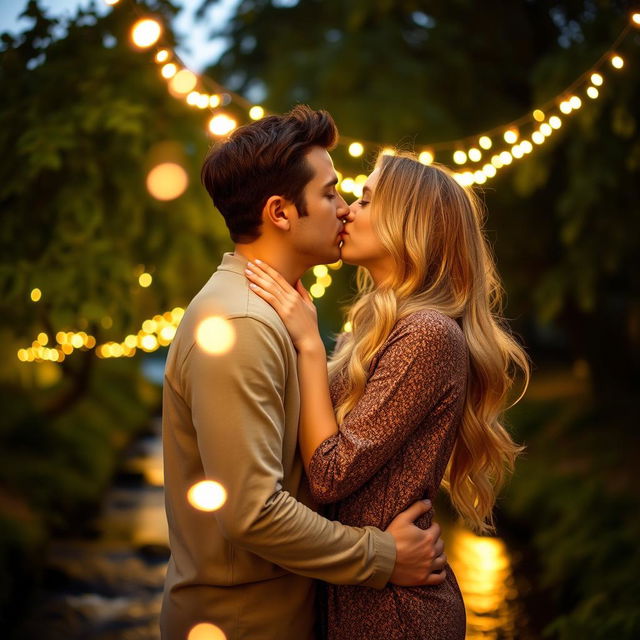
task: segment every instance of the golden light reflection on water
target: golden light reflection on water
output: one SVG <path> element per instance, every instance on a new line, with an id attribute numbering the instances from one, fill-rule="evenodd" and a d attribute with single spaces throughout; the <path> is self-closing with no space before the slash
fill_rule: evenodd
<path id="1" fill-rule="evenodd" d="M 226 636 L 220 628 L 210 623 L 199 623 L 190 630 L 187 640 L 226 640 Z"/>
<path id="2" fill-rule="evenodd" d="M 516 612 L 515 601 L 517 593 L 511 567 L 511 561 L 504 542 L 498 538 L 478 536 L 460 526 L 453 526 L 447 536 L 446 547 L 449 562 L 458 581 L 465 603 L 467 618 L 467 640 L 509 640 L 516 637 Z"/>

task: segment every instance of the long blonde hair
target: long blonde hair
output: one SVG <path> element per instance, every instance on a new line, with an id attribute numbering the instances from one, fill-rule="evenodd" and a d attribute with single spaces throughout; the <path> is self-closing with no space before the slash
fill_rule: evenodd
<path id="1" fill-rule="evenodd" d="M 456 510 L 475 531 L 484 532 L 493 530 L 493 509 L 497 493 L 514 467 L 514 461 L 523 448 L 515 443 L 500 421 L 510 392 L 519 371 L 523 384 L 522 392 L 513 404 L 522 397 L 529 381 L 529 366 L 526 354 L 507 329 L 501 317 L 502 290 L 490 248 L 483 232 L 483 209 L 475 193 L 459 185 L 448 169 L 436 164 L 424 165 L 408 153 L 394 156 L 384 155 L 378 160 L 379 176 L 370 205 L 372 226 L 397 267 L 386 282 L 376 287 L 367 269 L 359 266 L 356 276 L 358 292 L 346 315 L 352 329 L 329 362 L 329 376 L 332 381 L 346 366 L 347 386 L 336 407 L 336 417 L 339 425 L 363 395 L 370 363 L 398 320 L 420 309 L 436 310 L 458 321 L 464 334 L 469 353 L 469 370 L 461 427 L 442 482 Z"/>

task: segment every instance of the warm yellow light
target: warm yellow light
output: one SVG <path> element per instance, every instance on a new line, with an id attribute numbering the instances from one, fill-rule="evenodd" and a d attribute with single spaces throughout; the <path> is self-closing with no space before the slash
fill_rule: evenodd
<path id="1" fill-rule="evenodd" d="M 222 113 L 213 116 L 209 123 L 209 129 L 211 133 L 217 136 L 222 136 L 226 135 L 235 129 L 237 125 L 235 120 L 227 115 Z"/>
<path id="2" fill-rule="evenodd" d="M 346 193 L 353 193 L 354 188 L 356 184 L 354 180 L 350 178 L 344 178 L 341 183 L 340 186 L 341 190 Z"/>
<path id="3" fill-rule="evenodd" d="M 196 106 L 201 109 L 205 109 L 209 107 L 210 105 L 210 97 L 208 94 L 204 93 L 203 94 L 199 94 L 197 99 L 196 102 Z"/>
<path id="4" fill-rule="evenodd" d="M 461 165 L 465 163 L 467 159 L 467 156 L 465 152 L 461 150 L 456 150 L 453 155 L 453 159 L 456 164 Z"/>
<path id="5" fill-rule="evenodd" d="M 137 337 L 131 334 L 126 336 L 124 343 L 127 347 L 131 348 L 135 348 L 137 346 L 138 342 Z"/>
<path id="6" fill-rule="evenodd" d="M 236 337 L 234 326 L 227 319 L 217 316 L 211 316 L 200 322 L 196 330 L 196 342 L 200 348 L 208 354 L 217 355 L 229 352 L 235 343 Z"/>
<path id="7" fill-rule="evenodd" d="M 428 165 L 432 164 L 434 160 L 434 156 L 432 152 L 428 150 L 421 151 L 418 157 L 419 161 L 423 164 Z"/>
<path id="8" fill-rule="evenodd" d="M 586 91 L 587 96 L 592 99 L 594 99 L 598 98 L 599 94 L 599 92 L 597 88 L 593 86 L 589 86 Z"/>
<path id="9" fill-rule="evenodd" d="M 520 143 L 520 147 L 525 154 L 532 152 L 533 148 L 533 146 L 529 140 L 522 140 Z"/>
<path id="10" fill-rule="evenodd" d="M 173 63 L 168 63 L 163 66 L 161 70 L 161 74 L 164 78 L 169 79 L 173 77 L 177 72 L 177 65 Z"/>
<path id="11" fill-rule="evenodd" d="M 30 293 L 30 297 L 33 302 L 37 302 L 41 299 L 42 295 L 42 291 L 38 288 L 33 288 Z"/>
<path id="12" fill-rule="evenodd" d="M 573 109 L 578 109 L 582 106 L 582 102 L 580 98 L 579 97 L 574 95 L 573 97 L 572 95 L 569 101 Z"/>
<path id="13" fill-rule="evenodd" d="M 570 114 L 573 109 L 573 108 L 569 101 L 562 101 L 559 107 L 560 111 L 564 114 Z"/>
<path id="14" fill-rule="evenodd" d="M 542 134 L 546 137 L 548 137 L 553 132 L 553 128 L 547 123 L 542 123 L 544 124 L 541 124 L 539 129 Z"/>
<path id="15" fill-rule="evenodd" d="M 179 95 L 184 95 L 190 93 L 195 87 L 197 83 L 197 76 L 191 71 L 187 69 L 182 69 L 172 77 L 169 86 L 171 91 Z"/>
<path id="16" fill-rule="evenodd" d="M 46 333 L 42 332 L 38 334 L 37 339 L 38 343 L 44 346 L 48 344 L 48 336 Z"/>
<path id="17" fill-rule="evenodd" d="M 533 112 L 533 116 L 536 121 L 540 122 L 544 121 L 545 117 L 545 115 L 543 111 L 539 109 L 535 109 Z"/>
<path id="18" fill-rule="evenodd" d="M 505 131 L 503 136 L 505 141 L 509 144 L 511 144 L 515 143 L 518 139 L 519 135 L 517 129 L 513 128 L 512 128 Z"/>
<path id="19" fill-rule="evenodd" d="M 160 36 L 162 31 L 160 23 L 156 20 L 148 18 L 139 20 L 135 23 L 132 29 L 131 36 L 134 44 L 140 48 L 147 48 L 156 43 Z"/>
<path id="20" fill-rule="evenodd" d="M 461 184 L 466 187 L 472 186 L 475 182 L 473 173 L 469 171 L 466 171 L 458 175 L 458 179 Z"/>
<path id="21" fill-rule="evenodd" d="M 146 185 L 149 192 L 156 200 L 167 201 L 174 200 L 184 193 L 188 185 L 188 177 L 184 168 L 177 164 L 172 162 L 166 162 L 153 167 L 147 176 Z"/>
<path id="22" fill-rule="evenodd" d="M 328 288 L 332 283 L 332 278 L 331 276 L 327 274 L 318 278 L 317 283 L 326 288 Z"/>
<path id="23" fill-rule="evenodd" d="M 189 503 L 197 509 L 204 511 L 214 511 L 222 507 L 226 501 L 227 495 L 226 491 L 220 483 L 213 481 L 206 480 L 194 484 L 189 490 L 187 496 Z"/>
<path id="24" fill-rule="evenodd" d="M 479 149 L 473 147 L 469 149 L 468 154 L 468 158 L 473 162 L 477 162 L 481 160 L 482 154 Z"/>
<path id="25" fill-rule="evenodd" d="M 210 107 L 214 108 L 218 107 L 221 103 L 221 98 L 218 94 L 214 94 L 209 97 L 209 98 L 208 102 Z"/>
<path id="26" fill-rule="evenodd" d="M 485 175 L 489 178 L 494 178 L 497 173 L 497 168 L 492 164 L 487 163 L 483 166 L 482 170 Z"/>
<path id="27" fill-rule="evenodd" d="M 192 627 L 186 640 L 226 640 L 226 636 L 220 628 L 213 624 L 205 622 L 202 622 Z"/>
<path id="28" fill-rule="evenodd" d="M 319 278 L 327 275 L 328 273 L 328 269 L 326 265 L 317 265 L 313 267 L 313 273 L 316 278 Z"/>
<path id="29" fill-rule="evenodd" d="M 176 328 L 172 326 L 166 326 L 161 329 L 160 334 L 159 334 L 162 339 L 166 341 L 171 341 L 174 337 L 176 332 Z"/>
<path id="30" fill-rule="evenodd" d="M 138 279 L 139 283 L 141 287 L 145 288 L 150 286 L 152 282 L 152 278 L 151 274 L 145 272 L 141 274 L 140 275 Z"/>
<path id="31" fill-rule="evenodd" d="M 154 320 L 148 319 L 142 323 L 142 331 L 149 334 L 153 333 L 158 329 L 158 325 L 157 324 Z"/>
<path id="32" fill-rule="evenodd" d="M 611 60 L 611 64 L 614 68 L 619 69 L 623 68 L 624 64 L 624 60 L 621 56 L 616 54 L 617 55 L 612 56 Z"/>
<path id="33" fill-rule="evenodd" d="M 70 338 L 70 343 L 75 349 L 79 349 L 80 348 L 84 345 L 84 341 L 81 335 L 79 334 L 72 334 Z"/>
<path id="34" fill-rule="evenodd" d="M 355 183 L 358 185 L 364 185 L 365 182 L 366 184 L 367 176 L 364 174 L 358 174 L 355 179 Z"/>
<path id="35" fill-rule="evenodd" d="M 158 51 L 155 56 L 155 61 L 158 63 L 162 63 L 166 62 L 169 58 L 169 51 L 165 49 L 161 49 L 163 50 Z"/>
<path id="36" fill-rule="evenodd" d="M 562 125 L 562 119 L 557 116 L 553 116 L 549 118 L 549 122 L 550 126 L 554 129 L 559 129 Z"/>
<path id="37" fill-rule="evenodd" d="M 249 111 L 249 115 L 252 120 L 259 120 L 264 117 L 265 113 L 264 109 L 260 106 L 258 105 L 254 105 Z"/>
<path id="38" fill-rule="evenodd" d="M 485 173 L 480 170 L 476 170 L 473 175 L 474 177 L 474 181 L 478 184 L 483 184 L 487 181 L 487 177 Z"/>
<path id="39" fill-rule="evenodd" d="M 187 95 L 186 100 L 187 104 L 194 106 L 198 106 L 197 105 L 200 95 L 201 94 L 197 91 L 192 91 Z"/>
<path id="40" fill-rule="evenodd" d="M 532 140 L 535 144 L 542 144 L 545 140 L 545 136 L 539 131 L 534 131 L 531 136 Z"/>
<path id="41" fill-rule="evenodd" d="M 513 159 L 512 154 L 507 151 L 503 151 L 500 155 L 500 160 L 502 161 L 503 165 L 510 165 Z"/>
<path id="42" fill-rule="evenodd" d="M 139 343 L 142 349 L 148 352 L 155 351 L 158 347 L 158 343 L 157 338 L 153 335 L 145 335 L 140 339 Z"/>
<path id="43" fill-rule="evenodd" d="M 382 155 L 391 156 L 395 156 L 396 154 L 395 150 L 394 149 L 389 147 L 386 147 L 382 149 L 381 153 Z"/>
<path id="44" fill-rule="evenodd" d="M 354 142 L 349 145 L 348 150 L 349 154 L 353 157 L 358 157 L 362 155 L 364 151 L 364 148 L 362 144 L 358 142 Z"/>
<path id="45" fill-rule="evenodd" d="M 352 331 L 352 324 L 350 321 L 346 321 L 348 322 L 345 322 L 342 328 L 342 331 L 348 333 Z"/>
<path id="46" fill-rule="evenodd" d="M 325 287 L 318 283 L 316 283 L 311 286 L 309 290 L 311 294 L 314 298 L 319 298 L 323 296 L 325 292 Z"/>
<path id="47" fill-rule="evenodd" d="M 105 4 L 112 6 L 116 5 L 119 1 L 120 0 L 105 0 Z"/>
<path id="48" fill-rule="evenodd" d="M 491 164 L 497 169 L 503 168 L 504 164 L 499 154 L 497 154 L 492 156 L 491 160 Z"/>
<path id="49" fill-rule="evenodd" d="M 67 355 L 69 355 L 73 352 L 74 348 L 71 343 L 64 343 L 66 344 L 62 344 L 61 348 L 63 352 Z"/>
<path id="50" fill-rule="evenodd" d="M 590 79 L 592 84 L 596 86 L 600 86 L 602 85 L 604 80 L 602 75 L 598 73 L 593 73 Z"/>
<path id="51" fill-rule="evenodd" d="M 523 157 L 524 153 L 519 144 L 518 145 L 514 145 L 511 150 L 511 154 L 513 157 L 518 159 Z"/>
<path id="52" fill-rule="evenodd" d="M 28 360 L 27 350 L 22 348 L 20 349 L 19 349 L 17 354 L 20 361 L 25 362 Z"/>
<path id="53" fill-rule="evenodd" d="M 634 24 L 640 26 L 640 13 L 637 12 L 632 14 L 632 18 L 631 19 Z"/>

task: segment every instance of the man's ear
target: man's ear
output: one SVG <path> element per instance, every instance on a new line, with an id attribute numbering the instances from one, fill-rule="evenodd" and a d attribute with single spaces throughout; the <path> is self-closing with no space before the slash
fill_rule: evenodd
<path id="1" fill-rule="evenodd" d="M 290 218 L 295 205 L 281 196 L 275 195 L 268 198 L 263 209 L 263 221 L 268 221 L 274 226 L 284 231 L 290 230 Z"/>

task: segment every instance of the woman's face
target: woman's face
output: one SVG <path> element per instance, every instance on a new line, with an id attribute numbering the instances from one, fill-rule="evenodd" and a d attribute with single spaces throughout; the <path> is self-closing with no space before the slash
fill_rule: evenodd
<path id="1" fill-rule="evenodd" d="M 344 233 L 342 237 L 341 256 L 342 261 L 351 264 L 366 267 L 377 282 L 391 268 L 391 257 L 385 249 L 375 232 L 371 222 L 371 202 L 375 195 L 375 190 L 379 175 L 379 169 L 375 169 L 369 176 L 364 185 L 362 197 L 351 204 L 348 216 L 345 218 Z"/>

